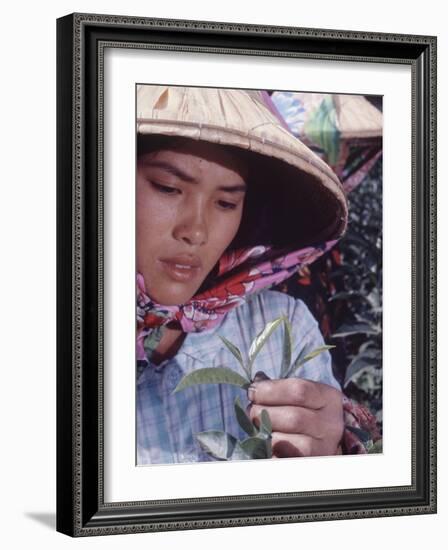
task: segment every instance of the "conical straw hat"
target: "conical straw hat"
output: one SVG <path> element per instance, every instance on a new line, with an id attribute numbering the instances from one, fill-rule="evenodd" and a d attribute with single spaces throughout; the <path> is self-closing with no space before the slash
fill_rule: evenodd
<path id="1" fill-rule="evenodd" d="M 255 185 L 260 182 L 258 192 L 262 193 L 262 179 L 269 188 L 269 193 L 277 198 L 276 208 L 282 208 L 286 211 L 276 211 L 274 216 L 285 221 L 280 222 L 283 244 L 310 244 L 339 238 L 344 232 L 347 222 L 347 201 L 340 182 L 330 167 L 298 139 L 286 130 L 280 121 L 269 109 L 264 101 L 262 92 L 246 90 L 146 85 L 137 85 L 137 134 L 142 135 L 158 135 L 182 137 L 235 147 L 249 152 L 259 177 L 255 178 Z M 272 200 L 266 195 L 265 203 Z"/>
<path id="2" fill-rule="evenodd" d="M 364 96 L 356 95 L 345 95 L 339 94 L 334 96 L 334 102 L 336 110 L 341 139 L 350 139 L 381 138 L 383 127 L 383 119 L 381 111 L 371 104 Z"/>

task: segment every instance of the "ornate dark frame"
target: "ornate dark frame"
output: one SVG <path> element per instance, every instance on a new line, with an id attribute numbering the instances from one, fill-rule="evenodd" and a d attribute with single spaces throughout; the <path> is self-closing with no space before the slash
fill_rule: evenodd
<path id="1" fill-rule="evenodd" d="M 81 536 L 355 518 L 436 513 L 436 41 L 434 37 L 178 20 L 171 20 L 87 14 L 73 14 L 57 20 L 57 229 L 58 233 L 57 380 L 57 530 L 72 536 Z M 130 48 L 142 47 L 183 51 L 225 53 L 404 64 L 412 65 L 412 83 L 412 298 L 412 485 L 364 489 L 137 502 L 105 503 L 103 495 L 102 461 L 103 343 L 103 240 L 102 103 L 103 53 L 106 46 Z"/>

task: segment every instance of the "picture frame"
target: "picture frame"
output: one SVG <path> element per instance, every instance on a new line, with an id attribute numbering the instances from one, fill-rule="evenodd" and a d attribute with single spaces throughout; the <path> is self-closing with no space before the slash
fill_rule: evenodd
<path id="1" fill-rule="evenodd" d="M 72 14 L 57 20 L 57 270 L 57 530 L 71 536 L 84 536 L 344 519 L 436 513 L 436 37 L 241 24 L 86 14 Z M 115 47 L 128 51 L 145 48 L 169 52 L 175 56 L 180 52 L 261 57 L 275 61 L 282 59 L 385 65 L 410 67 L 412 108 L 409 115 L 412 132 L 410 216 L 412 220 L 410 286 L 412 346 L 409 370 L 411 382 L 410 402 L 411 420 L 411 484 L 286 492 L 279 490 L 266 493 L 159 499 L 152 497 L 150 489 L 145 499 L 129 499 L 110 502 L 105 499 L 104 437 L 105 407 L 104 351 L 107 344 L 104 339 L 106 297 L 104 291 L 104 246 L 107 216 L 104 193 L 104 54 L 106 49 Z"/>

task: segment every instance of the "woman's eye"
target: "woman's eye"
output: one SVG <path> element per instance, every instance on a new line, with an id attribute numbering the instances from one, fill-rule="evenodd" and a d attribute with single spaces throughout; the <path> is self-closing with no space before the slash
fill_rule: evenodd
<path id="1" fill-rule="evenodd" d="M 227 210 L 233 210 L 237 208 L 237 204 L 226 201 L 221 200 L 217 202 L 219 203 L 218 204 L 222 209 Z"/>
<path id="2" fill-rule="evenodd" d="M 151 185 L 158 191 L 165 194 L 169 194 L 171 195 L 176 194 L 180 192 L 179 189 L 161 184 L 151 181 Z"/>

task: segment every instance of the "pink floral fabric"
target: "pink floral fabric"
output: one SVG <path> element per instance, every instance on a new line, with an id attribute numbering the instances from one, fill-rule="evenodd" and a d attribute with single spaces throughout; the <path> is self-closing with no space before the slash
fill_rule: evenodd
<path id="1" fill-rule="evenodd" d="M 147 294 L 144 280 L 142 274 L 137 273 L 137 360 L 146 360 L 144 342 L 152 330 L 172 322 L 176 322 L 184 332 L 196 332 L 211 328 L 220 323 L 224 315 L 233 308 L 243 303 L 247 296 L 268 288 L 285 280 L 301 268 L 311 263 L 331 248 L 338 241 L 334 240 L 318 246 L 304 248 L 296 251 L 283 253 L 268 246 L 259 246 L 227 252 L 223 255 L 219 262 L 218 272 L 215 283 L 211 289 L 196 295 L 185 304 L 165 306 L 154 302 Z"/>
<path id="2" fill-rule="evenodd" d="M 377 421 L 374 415 L 365 407 L 344 396 L 343 399 L 343 405 L 345 428 L 342 441 L 342 450 L 344 454 L 366 454 L 368 451 L 368 445 L 375 443 L 381 439 L 381 435 L 378 428 Z"/>

